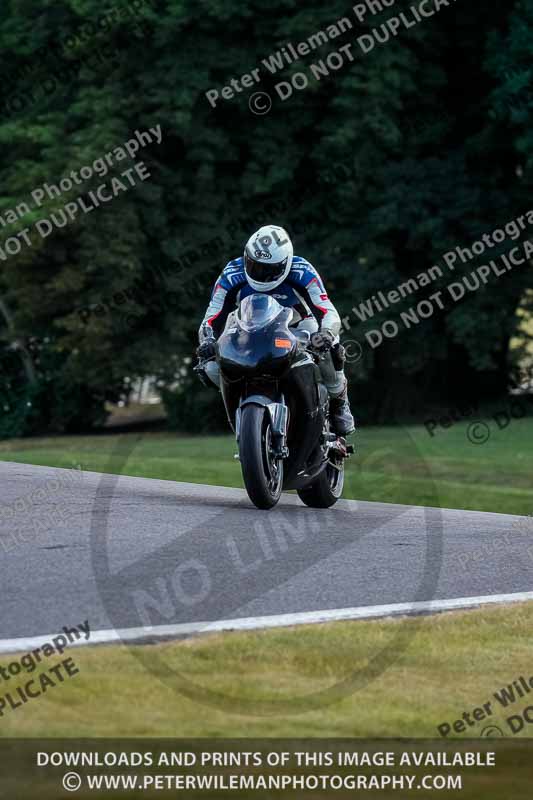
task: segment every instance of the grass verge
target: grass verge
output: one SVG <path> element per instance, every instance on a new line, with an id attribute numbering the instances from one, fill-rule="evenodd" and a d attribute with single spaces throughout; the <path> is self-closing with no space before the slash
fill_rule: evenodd
<path id="1" fill-rule="evenodd" d="M 460 737 L 479 737 L 487 724 L 498 725 L 506 735 L 513 738 L 506 719 L 533 704 L 533 692 L 504 709 L 493 695 L 523 675 L 527 682 L 533 674 L 531 631 L 533 624 L 533 603 L 424 617 L 362 622 L 348 622 L 251 632 L 227 633 L 156 645 L 88 647 L 68 652 L 81 672 L 16 710 L 5 710 L 0 722 L 0 737 L 166 736 L 171 737 L 438 737 L 437 725 L 461 719 L 463 713 L 492 702 L 492 714 L 460 733 Z M 394 654 L 391 664 L 329 704 L 316 706 L 318 693 L 348 679 L 374 659 L 376 653 L 396 641 L 399 632 L 409 640 L 406 649 Z M 518 736 L 533 736 L 533 725 L 526 724 Z M 169 668 L 174 676 L 168 685 L 161 678 Z M 217 703 L 208 698 L 208 691 L 220 694 Z M 17 657 L 3 656 L 3 665 Z M 199 696 L 191 697 L 191 686 Z"/>
<path id="2" fill-rule="evenodd" d="M 503 430 L 491 419 L 488 428 L 490 436 L 485 444 L 473 444 L 469 439 L 468 423 L 459 423 L 448 429 L 439 428 L 430 435 L 425 427 L 374 427 L 362 430 L 356 438 L 357 455 L 348 462 L 344 498 L 352 499 L 480 510 L 523 515 L 533 515 L 533 498 L 531 490 L 531 476 L 533 472 L 533 418 L 512 420 Z M 235 445 L 231 436 L 182 437 L 169 433 L 147 433 L 10 440 L 0 443 L 0 459 L 48 466 L 65 467 L 80 463 L 85 470 L 113 472 L 119 469 L 112 458 L 119 444 L 131 442 L 132 451 L 122 471 L 129 475 L 234 487 L 243 487 L 239 463 L 233 460 Z"/>

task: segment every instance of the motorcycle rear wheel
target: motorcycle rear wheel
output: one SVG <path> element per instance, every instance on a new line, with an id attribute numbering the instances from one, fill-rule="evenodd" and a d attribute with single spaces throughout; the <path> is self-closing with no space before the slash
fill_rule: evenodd
<path id="1" fill-rule="evenodd" d="M 334 505 L 341 496 L 344 485 L 344 464 L 342 464 L 338 470 L 333 464 L 328 464 L 315 481 L 305 488 L 298 490 L 298 495 L 304 504 L 313 508 L 328 508 Z"/>
<path id="2" fill-rule="evenodd" d="M 283 484 L 283 463 L 281 459 L 274 458 L 271 451 L 271 428 L 268 410 L 262 406 L 254 405 L 247 405 L 242 410 L 240 427 L 239 452 L 245 488 L 252 503 L 258 508 L 264 510 L 269 510 L 277 504 L 280 498 Z"/>

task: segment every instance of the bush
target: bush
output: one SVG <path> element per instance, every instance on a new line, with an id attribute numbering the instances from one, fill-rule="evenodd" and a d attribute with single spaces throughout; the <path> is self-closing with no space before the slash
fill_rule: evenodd
<path id="1" fill-rule="evenodd" d="M 79 433 L 88 431 L 93 427 L 104 422 L 107 415 L 105 408 L 106 395 L 85 385 L 73 382 L 62 371 L 63 361 L 58 354 L 41 345 L 34 359 L 35 379 L 30 381 L 24 370 L 22 361 L 16 353 L 5 350 L 0 361 L 0 438 L 9 438 L 48 433 Z"/>
<path id="2" fill-rule="evenodd" d="M 204 387 L 195 376 L 191 376 L 176 390 L 166 389 L 162 390 L 162 398 L 168 418 L 169 429 L 181 432 L 191 433 L 228 432 L 229 425 L 220 393 L 214 389 Z"/>

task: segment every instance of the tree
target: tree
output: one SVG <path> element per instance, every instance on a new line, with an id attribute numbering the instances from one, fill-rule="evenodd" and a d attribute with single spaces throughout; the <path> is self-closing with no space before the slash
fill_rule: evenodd
<path id="1" fill-rule="evenodd" d="M 103 8 L 94 0 L 64 0 L 35 4 L 9 2 L 0 26 L 0 39 L 7 64 L 0 137 L 1 216 L 31 198 L 31 191 L 96 161 L 139 131 L 160 125 L 164 138 L 139 153 L 152 177 L 103 205 L 1 262 L 0 291 L 12 314 L 13 336 L 23 343 L 34 337 L 47 344 L 47 389 L 39 394 L 39 412 L 31 429 L 79 428 L 101 420 L 105 401 L 125 396 L 134 376 L 157 375 L 177 423 L 190 427 L 193 410 L 219 407 L 218 396 L 206 397 L 189 372 L 197 331 L 213 282 L 228 259 L 239 255 L 250 232 L 268 220 L 287 226 L 299 251 L 317 265 L 349 325 L 343 336 L 364 342 L 367 331 L 427 296 L 421 288 L 407 302 L 361 323 L 351 309 L 380 291 L 387 292 L 438 263 L 449 249 L 464 246 L 527 210 L 531 160 L 530 107 L 508 110 L 529 76 L 531 0 L 510 5 L 499 0 L 482 11 L 457 4 L 363 55 L 355 40 L 392 16 L 394 8 L 361 24 L 342 3 L 301 7 L 288 0 L 195 3 L 190 0 L 142 0 Z M 363 360 L 349 367 L 358 406 L 368 420 L 423 409 L 430 403 L 474 396 L 489 398 L 505 391 L 511 365 L 510 344 L 519 324 L 517 310 L 531 285 L 531 269 L 522 269 L 444 309 L 376 349 L 365 348 Z M 49 198 L 1 231 L 0 245 L 23 228 L 60 213 L 66 201 L 110 182 L 130 160 L 64 196 Z M 295 46 L 347 17 L 352 23 L 333 38 L 271 74 L 263 61 L 291 43 Z M 221 88 L 255 69 L 260 81 L 224 100 Z M 251 114 L 249 102 L 253 92 L 269 92 L 274 106 L 268 115 Z M 308 86 L 282 101 L 278 84 L 289 85 L 298 72 L 308 78 Z M 344 53 L 343 66 L 324 72 L 329 54 Z M 216 87 L 221 96 L 213 109 L 206 92 Z M 445 290 L 448 275 L 430 287 Z M 339 48 L 352 44 L 352 58 Z M 457 280 L 475 264 L 457 270 Z"/>

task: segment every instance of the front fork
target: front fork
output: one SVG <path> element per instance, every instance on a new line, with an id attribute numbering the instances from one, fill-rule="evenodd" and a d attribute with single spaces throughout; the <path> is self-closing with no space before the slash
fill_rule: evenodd
<path id="1" fill-rule="evenodd" d="M 281 402 L 272 402 L 270 398 L 262 395 L 251 395 L 241 402 L 236 412 L 235 425 L 237 445 L 239 444 L 240 436 L 241 413 L 243 408 L 249 405 L 256 405 L 264 407 L 269 415 L 271 435 L 271 447 L 273 457 L 277 459 L 284 459 L 288 457 L 289 453 L 287 445 L 287 436 L 289 416 L 289 410 L 282 395 Z"/>

